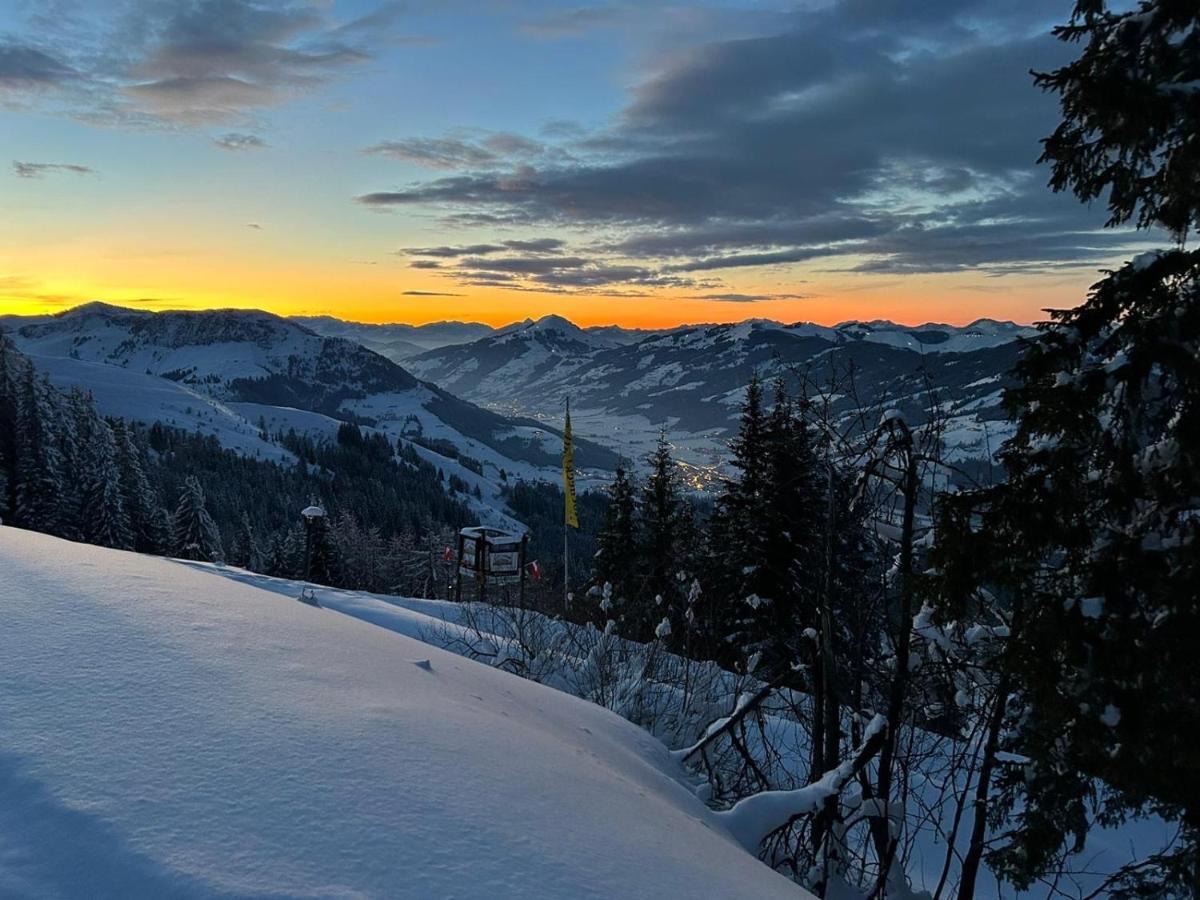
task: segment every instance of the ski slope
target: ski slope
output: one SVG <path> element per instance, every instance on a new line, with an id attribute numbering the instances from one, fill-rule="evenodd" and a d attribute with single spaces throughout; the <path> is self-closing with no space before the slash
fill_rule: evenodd
<path id="1" fill-rule="evenodd" d="M 677 780 L 680 773 L 659 741 L 604 709 L 430 646 L 388 628 L 186 564 L 84 545 L 0 526 L 0 897 L 194 897 L 266 895 L 333 897 L 793 897 L 807 895 L 738 847 L 716 817 Z"/>

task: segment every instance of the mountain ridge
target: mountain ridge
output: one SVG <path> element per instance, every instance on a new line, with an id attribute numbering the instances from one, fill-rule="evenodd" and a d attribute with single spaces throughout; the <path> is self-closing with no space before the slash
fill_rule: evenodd
<path id="1" fill-rule="evenodd" d="M 558 447 L 553 445 L 565 401 L 571 400 L 581 465 L 611 469 L 619 455 L 636 463 L 645 458 L 662 428 L 668 431 L 694 488 L 719 483 L 746 383 L 754 376 L 789 379 L 793 389 L 818 393 L 841 370 L 854 369 L 861 395 L 856 402 L 902 408 L 916 424 L 933 414 L 945 418 L 948 454 L 967 467 L 988 465 L 1008 430 L 1000 403 L 1006 376 L 1033 328 L 985 317 L 962 327 L 933 323 L 904 327 L 884 320 L 850 321 L 833 326 L 759 319 L 640 332 L 612 326 L 579 327 L 560 314 L 528 319 L 497 329 L 475 323 L 433 323 L 404 330 L 432 329 L 439 347 L 396 350 L 385 333 L 330 317 L 287 318 L 256 310 L 153 312 L 95 303 L 54 315 L 26 318 L 0 317 L 0 326 L 21 322 L 27 349 L 61 358 L 71 356 L 147 370 L 236 405 L 247 417 L 263 406 L 270 421 L 289 421 L 276 409 L 293 407 L 379 427 L 402 437 L 413 415 L 449 428 L 418 439 L 461 441 L 497 473 L 514 454 L 532 459 L 547 474 L 556 465 Z M 159 344 L 168 344 L 166 321 L 187 336 L 225 337 L 222 328 L 243 329 L 263 346 L 261 351 L 223 354 L 219 373 L 188 356 L 168 362 L 167 348 L 156 345 L 151 357 L 113 337 L 112 328 L 131 321 L 133 336 L 158 335 Z M 58 342 L 52 346 L 28 347 L 43 332 Z M 842 412 L 853 404 L 841 394 L 832 403 Z"/>
<path id="2" fill-rule="evenodd" d="M 562 434 L 553 425 L 480 407 L 410 373 L 407 369 L 353 340 L 320 335 L 303 324 L 259 310 L 150 312 L 102 304 L 91 304 L 51 316 L 0 317 L 16 346 L 60 387 L 80 386 L 93 392 L 103 413 L 208 433 L 238 452 L 284 460 L 290 456 L 261 437 L 266 430 L 333 433 L 341 422 L 352 422 L 386 434 L 392 442 L 403 441 L 474 493 L 467 499 L 485 519 L 490 509 L 504 515 L 503 487 L 509 475 L 534 479 L 554 477 L 559 461 Z M 605 448 L 582 438 L 576 443 L 580 468 L 612 470 L 618 458 Z"/>

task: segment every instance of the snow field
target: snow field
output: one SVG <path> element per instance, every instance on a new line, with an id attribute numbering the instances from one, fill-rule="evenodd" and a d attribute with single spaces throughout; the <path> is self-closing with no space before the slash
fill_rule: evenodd
<path id="1" fill-rule="evenodd" d="M 361 620 L 169 560 L 87 546 L 0 527 L 0 896 L 111 896 L 664 897 L 803 897 L 803 893 L 738 847 L 713 814 L 676 779 L 682 774 L 659 741 L 609 711 Z"/>

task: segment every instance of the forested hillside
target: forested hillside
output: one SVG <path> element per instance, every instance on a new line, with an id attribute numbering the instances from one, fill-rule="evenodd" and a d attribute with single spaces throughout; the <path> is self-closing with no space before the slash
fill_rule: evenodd
<path id="1" fill-rule="evenodd" d="M 435 589 L 445 581 L 429 560 L 449 542 L 448 533 L 473 520 L 464 504 L 468 485 L 448 483 L 445 475 L 402 441 L 395 445 L 378 433 L 366 435 L 355 425 L 343 424 L 333 440 L 317 440 L 291 432 L 273 436 L 295 456 L 296 463 L 255 459 L 222 447 L 217 438 L 155 423 L 149 426 L 99 415 L 86 391 L 59 392 L 0 334 L 0 514 L 8 524 L 105 546 L 194 559 L 219 560 L 280 576 L 302 577 L 305 536 L 299 512 L 313 502 L 325 503 L 332 518 L 322 538 L 330 565 L 318 574 L 323 581 L 383 588 Z M 370 572 L 359 571 L 369 560 Z"/>

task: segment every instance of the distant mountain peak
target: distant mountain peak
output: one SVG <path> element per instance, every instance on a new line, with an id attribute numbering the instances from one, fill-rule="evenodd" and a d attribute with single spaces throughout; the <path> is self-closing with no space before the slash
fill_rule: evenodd
<path id="1" fill-rule="evenodd" d="M 572 322 L 564 317 L 556 314 L 549 314 L 539 318 L 532 323 L 532 327 L 543 330 L 557 329 L 571 331 L 583 331 Z"/>
<path id="2" fill-rule="evenodd" d="M 531 341 L 555 351 L 562 350 L 574 351 L 603 349 L 616 346 L 617 342 L 610 336 L 582 328 L 561 315 L 549 314 L 536 319 L 529 318 L 501 329 L 491 337 L 504 341 Z"/>
<path id="3" fill-rule="evenodd" d="M 93 300 L 68 309 L 55 314 L 55 318 L 66 319 L 99 315 L 128 315 L 149 314 L 149 311 L 124 307 L 98 300 Z"/>

